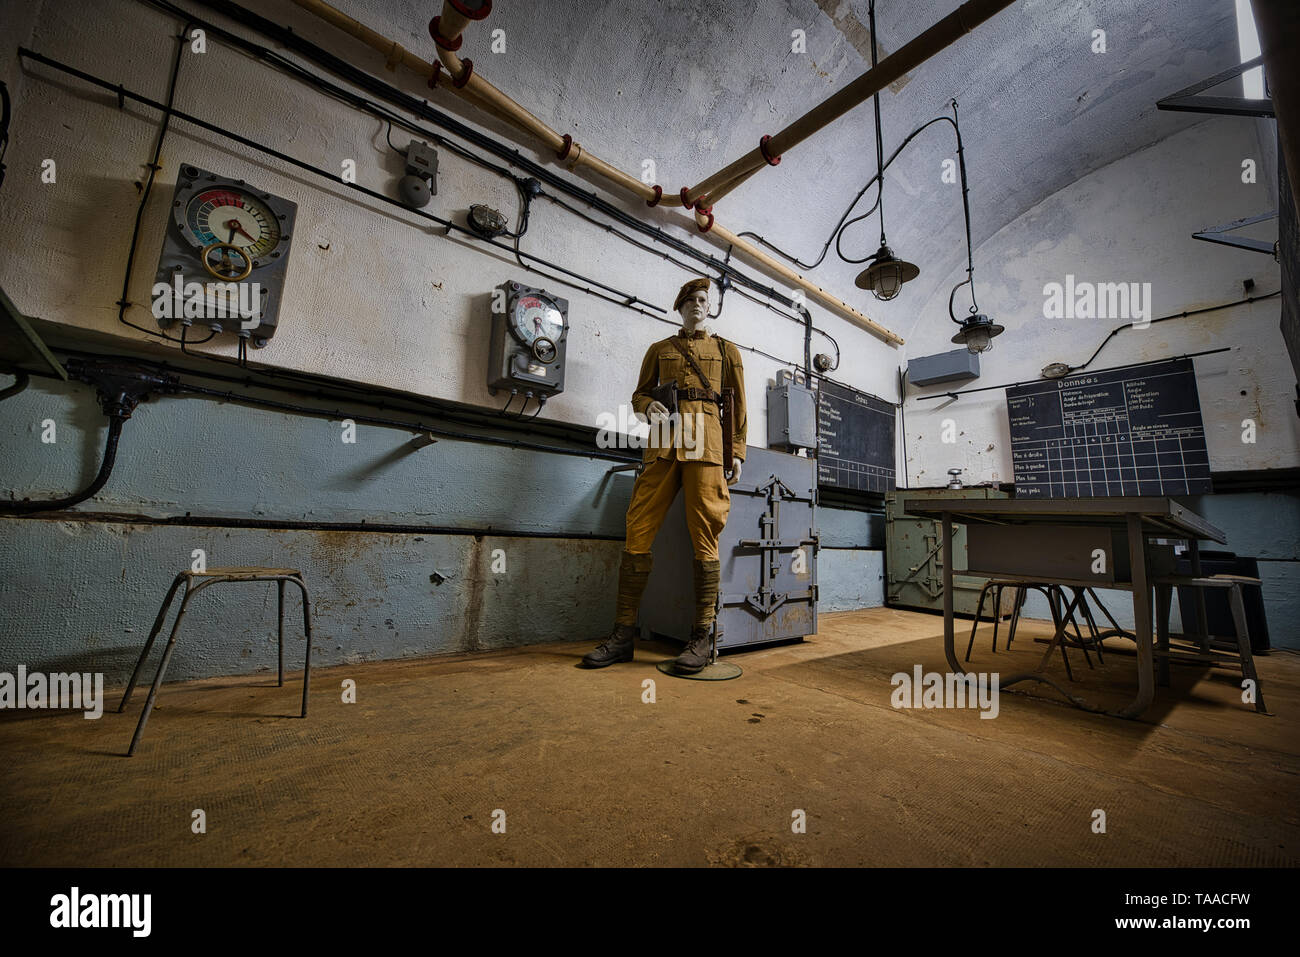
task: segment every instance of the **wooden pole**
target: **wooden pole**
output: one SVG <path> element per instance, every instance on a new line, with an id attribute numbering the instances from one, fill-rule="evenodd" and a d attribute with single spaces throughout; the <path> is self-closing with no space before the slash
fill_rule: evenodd
<path id="1" fill-rule="evenodd" d="M 1016 0 L 969 0 L 959 8 L 788 126 L 768 140 L 766 153 L 775 158 L 797 145 L 957 40 Z M 751 167 L 756 155 L 761 164 L 766 162 L 761 150 L 755 149 L 703 181 L 687 194 L 692 197 L 727 184 L 738 175 Z"/>

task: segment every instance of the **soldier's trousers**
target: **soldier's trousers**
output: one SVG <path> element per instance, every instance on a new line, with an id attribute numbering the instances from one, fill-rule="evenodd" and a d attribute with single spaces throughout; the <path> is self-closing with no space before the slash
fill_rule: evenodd
<path id="1" fill-rule="evenodd" d="M 730 506 L 730 496 L 722 466 L 665 457 L 657 459 L 645 466 L 635 483 L 626 518 L 626 551 L 635 554 L 649 554 L 659 529 L 679 489 L 683 491 L 686 521 L 696 560 L 717 561 L 719 537 L 726 523 Z"/>

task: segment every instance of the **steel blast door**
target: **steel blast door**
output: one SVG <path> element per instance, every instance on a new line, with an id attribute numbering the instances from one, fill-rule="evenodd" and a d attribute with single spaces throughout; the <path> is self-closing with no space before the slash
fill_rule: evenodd
<path id="1" fill-rule="evenodd" d="M 750 446 L 743 468 L 742 481 L 730 488 L 731 510 L 719 542 L 720 574 L 719 648 L 727 649 L 801 637 L 816 633 L 817 581 L 817 541 L 815 517 L 816 460 Z M 682 496 L 679 492 L 655 540 L 653 569 L 641 604 L 640 625 L 654 634 L 686 642 L 693 622 L 692 548 L 686 528 Z"/>

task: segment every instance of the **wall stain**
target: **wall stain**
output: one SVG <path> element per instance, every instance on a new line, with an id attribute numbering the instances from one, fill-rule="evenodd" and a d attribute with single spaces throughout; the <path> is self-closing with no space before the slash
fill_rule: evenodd
<path id="1" fill-rule="evenodd" d="M 859 54 L 869 66 L 871 60 L 871 32 L 868 26 L 860 21 L 854 13 L 850 4 L 839 0 L 815 0 L 816 4 L 831 21 L 835 28 Z M 888 86 L 895 93 L 900 92 L 910 80 L 910 76 L 906 74 Z M 890 53 L 877 38 L 877 57 L 881 61 Z"/>

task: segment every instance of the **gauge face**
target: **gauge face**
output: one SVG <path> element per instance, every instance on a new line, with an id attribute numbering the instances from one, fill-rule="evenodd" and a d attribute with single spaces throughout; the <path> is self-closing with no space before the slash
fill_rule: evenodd
<path id="1" fill-rule="evenodd" d="M 560 343 L 564 329 L 563 316 L 553 302 L 548 299 L 532 294 L 518 296 L 514 301 L 510 318 L 511 325 L 515 333 L 524 344 L 531 346 L 540 338 L 547 338 L 553 343 Z"/>
<path id="2" fill-rule="evenodd" d="M 186 223 L 195 241 L 204 248 L 216 243 L 230 244 L 241 248 L 253 260 L 263 260 L 280 243 L 281 231 L 278 219 L 267 205 L 247 191 L 223 186 L 210 188 L 199 192 L 191 198 L 186 209 Z"/>

